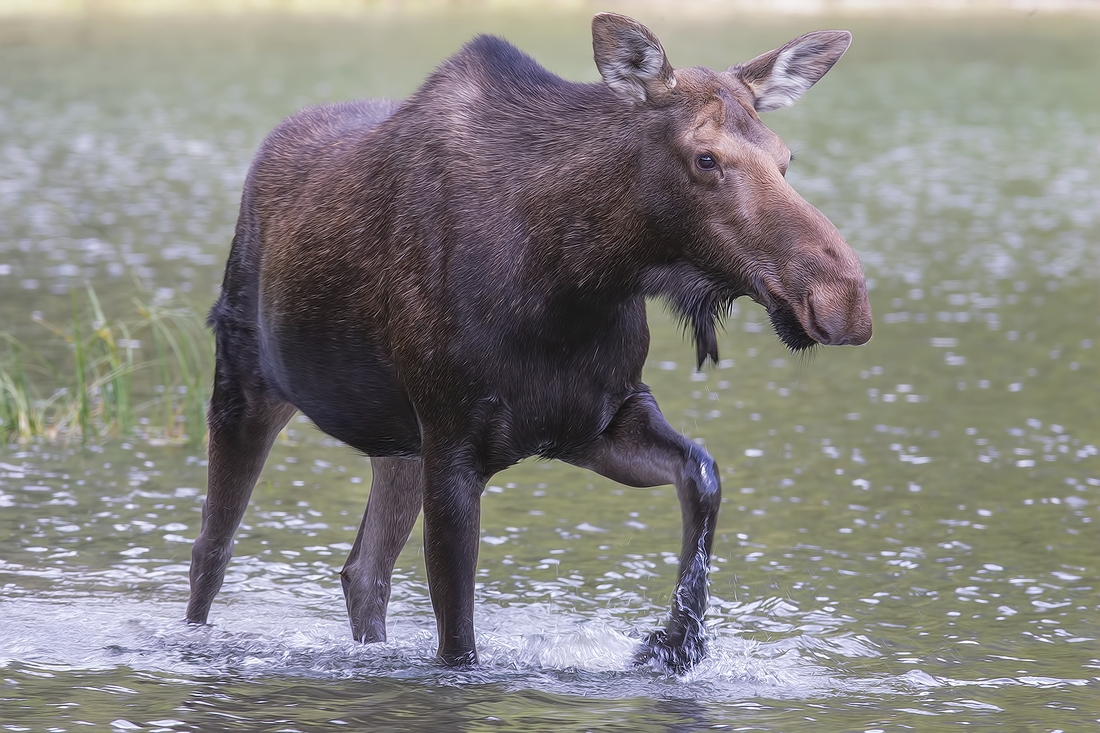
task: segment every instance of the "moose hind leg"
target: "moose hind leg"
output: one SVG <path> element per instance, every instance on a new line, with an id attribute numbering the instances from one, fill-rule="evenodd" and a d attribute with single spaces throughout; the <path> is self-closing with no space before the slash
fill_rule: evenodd
<path id="1" fill-rule="evenodd" d="M 682 543 L 677 584 L 666 628 L 650 635 L 635 655 L 635 663 L 642 664 L 654 660 L 677 673 L 685 671 L 706 657 L 706 646 L 703 619 L 708 599 L 708 572 L 721 494 L 718 472 L 713 460 L 706 451 L 671 428 L 661 414 L 652 396 L 643 392 L 633 396 L 625 402 L 603 434 L 581 454 L 569 458 L 570 463 L 588 468 L 617 482 L 636 487 L 647 487 L 671 483 L 675 485 L 682 515 Z"/>
<path id="2" fill-rule="evenodd" d="M 340 574 L 353 636 L 359 642 L 377 642 L 386 640 L 386 616 L 391 588 L 391 577 L 396 560 L 409 537 L 422 505 L 422 473 L 420 460 L 391 458 L 371 458 L 372 482 L 366 510 L 349 557 Z"/>
<path id="3" fill-rule="evenodd" d="M 203 505 L 201 530 L 193 546 L 190 573 L 191 592 L 186 615 L 188 623 L 205 624 L 211 604 L 222 585 L 227 566 L 232 555 L 233 537 L 242 519 L 255 484 L 276 436 L 296 411 L 292 405 L 263 398 L 245 399 L 235 390 L 227 388 L 217 376 L 209 410 L 208 493 Z"/>

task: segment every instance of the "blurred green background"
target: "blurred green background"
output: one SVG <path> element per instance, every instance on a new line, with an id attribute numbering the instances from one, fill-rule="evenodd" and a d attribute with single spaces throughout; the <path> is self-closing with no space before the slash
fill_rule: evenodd
<path id="1" fill-rule="evenodd" d="M 183 628 L 187 562 L 205 486 L 200 408 L 210 369 L 201 321 L 216 293 L 248 164 L 265 133 L 305 104 L 372 96 L 402 97 L 476 32 L 502 34 L 560 76 L 593 83 L 588 4 L 321 5 L 335 12 L 186 12 L 155 4 L 4 4 L 0 20 L 0 329 L 22 346 L 0 353 L 12 394 L 26 394 L 47 428 L 65 418 L 65 430 L 7 435 L 0 457 L 0 639 L 0 722 L 11 729 L 308 730 L 366 727 L 381 730 L 685 730 L 706 729 L 939 730 L 965 723 L 1045 731 L 1090 729 L 1100 720 L 1097 511 L 1100 500 L 1100 83 L 1100 25 L 1090 12 L 1052 12 L 1050 3 L 932 14 L 919 5 L 827 5 L 831 13 L 747 13 L 705 3 L 607 3 L 642 20 L 660 36 L 674 65 L 730 66 L 815 28 L 848 27 L 856 38 L 850 53 L 797 106 L 765 117 L 796 153 L 791 184 L 832 219 L 860 256 L 870 282 L 876 336 L 862 349 L 826 349 L 795 359 L 776 341 L 760 308 L 739 302 L 721 335 L 719 368 L 695 372 L 692 347 L 658 302 L 649 307 L 655 337 L 645 376 L 673 426 L 706 445 L 723 469 L 724 498 L 712 588 L 712 657 L 683 679 L 627 664 L 634 642 L 663 619 L 674 579 L 680 517 L 672 488 L 633 491 L 559 464 L 528 461 L 495 477 L 484 497 L 477 615 L 483 669 L 453 674 L 432 665 L 434 622 L 427 600 L 418 528 L 398 563 L 389 644 L 365 648 L 350 642 L 337 575 L 367 497 L 369 463 L 300 421 L 281 436 L 255 495 L 210 629 Z"/>

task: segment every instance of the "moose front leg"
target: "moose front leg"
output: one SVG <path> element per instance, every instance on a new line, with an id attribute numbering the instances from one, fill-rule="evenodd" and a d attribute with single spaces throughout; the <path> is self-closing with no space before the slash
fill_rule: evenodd
<path id="1" fill-rule="evenodd" d="M 660 412 L 652 395 L 647 392 L 634 395 L 624 403 L 606 430 L 579 456 L 570 458 L 569 462 L 592 470 L 617 482 L 636 487 L 648 487 L 672 483 L 676 486 L 682 517 L 682 543 L 677 584 L 667 626 L 650 635 L 635 655 L 636 665 L 655 660 L 677 673 L 685 671 L 704 658 L 706 651 L 703 618 L 707 604 L 708 571 L 721 494 L 719 478 L 714 461 L 704 449 L 673 430 Z"/>
<path id="2" fill-rule="evenodd" d="M 470 666 L 478 663 L 474 637 L 474 589 L 480 539 L 480 497 L 486 481 L 478 472 L 467 466 L 463 458 L 438 456 L 426 446 L 422 462 L 424 485 L 423 503 L 424 517 L 424 546 L 429 592 L 437 622 L 438 640 L 437 657 L 447 666 Z"/>

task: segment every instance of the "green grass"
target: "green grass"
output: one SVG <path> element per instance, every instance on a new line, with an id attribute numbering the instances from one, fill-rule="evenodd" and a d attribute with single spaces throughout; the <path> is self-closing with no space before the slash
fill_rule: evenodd
<path id="1" fill-rule="evenodd" d="M 89 286 L 83 298 L 73 293 L 71 321 L 58 325 L 36 316 L 45 333 L 33 350 L 7 332 L 0 332 L 0 440 L 26 442 L 37 438 L 83 442 L 136 434 L 148 439 L 195 443 L 205 436 L 205 411 L 213 365 L 213 338 L 206 329 L 201 314 L 192 308 L 149 305 L 134 299 L 134 314 L 126 319 L 107 319 L 94 292 Z"/>

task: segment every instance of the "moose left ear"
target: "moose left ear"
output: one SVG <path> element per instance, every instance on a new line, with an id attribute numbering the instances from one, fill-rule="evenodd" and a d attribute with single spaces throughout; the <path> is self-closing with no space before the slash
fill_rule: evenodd
<path id="1" fill-rule="evenodd" d="M 594 16 L 592 23 L 593 45 L 595 62 L 605 82 L 618 96 L 636 103 L 644 103 L 665 94 L 676 85 L 673 70 L 667 59 L 661 43 L 651 31 L 633 19 L 615 13 L 600 13 Z"/>
<path id="2" fill-rule="evenodd" d="M 755 109 L 759 112 L 767 112 L 791 105 L 835 64 L 849 47 L 852 37 L 850 31 L 813 31 L 791 41 L 780 48 L 765 53 L 745 63 L 737 65 L 729 70 L 749 86 L 755 97 Z"/>

